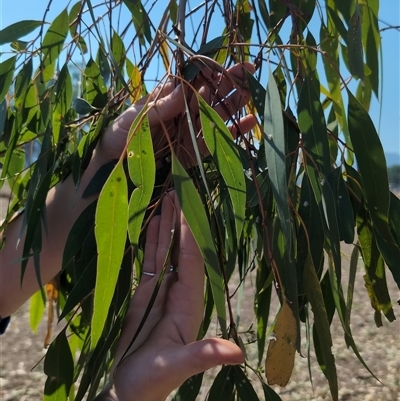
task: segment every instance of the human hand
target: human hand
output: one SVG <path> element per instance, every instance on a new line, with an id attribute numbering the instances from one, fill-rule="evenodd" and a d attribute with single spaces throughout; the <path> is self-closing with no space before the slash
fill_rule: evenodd
<path id="1" fill-rule="evenodd" d="M 110 384 L 105 395 L 107 400 L 129 401 L 133 400 L 152 401 L 164 400 L 171 392 L 191 376 L 218 365 L 227 364 L 241 364 L 245 358 L 239 347 L 229 341 L 218 338 L 196 341 L 204 310 L 204 262 L 198 247 L 180 208 L 174 190 L 165 195 L 162 206 L 162 213 L 151 220 L 148 229 L 143 270 L 155 276 L 142 275 L 141 281 L 132 299 L 124 324 L 110 376 Z M 176 239 L 169 264 L 178 266 L 178 272 L 166 274 L 150 314 L 138 337 L 121 362 L 121 357 L 127 349 L 137 329 L 144 314 L 167 255 L 173 228 L 175 231 Z"/>
<path id="2" fill-rule="evenodd" d="M 186 97 L 196 132 L 200 129 L 199 122 L 199 108 L 196 96 L 182 84 L 177 85 L 177 79 L 169 81 L 163 85 L 159 85 L 154 91 L 130 107 L 123 113 L 108 127 L 96 149 L 96 158 L 100 166 L 114 159 L 119 159 L 126 145 L 127 135 L 134 120 L 144 107 L 148 107 L 148 114 L 156 157 L 157 159 L 167 145 L 166 134 L 172 141 L 177 135 L 177 119 L 181 118 L 183 134 L 180 141 L 185 151 L 180 153 L 185 157 L 185 153 L 190 160 L 186 160 L 185 165 L 195 165 L 191 139 L 187 123 L 185 101 Z M 202 74 L 197 77 L 193 84 L 195 89 L 208 103 L 212 105 L 224 121 L 228 120 L 250 100 L 250 92 L 235 82 L 246 82 L 246 70 L 254 73 L 254 66 L 249 63 L 235 65 L 227 70 L 226 74 L 222 75 L 206 69 L 202 69 Z M 230 127 L 233 137 L 239 134 L 238 130 L 244 133 L 250 131 L 256 124 L 256 117 L 249 115 L 239 119 L 235 125 Z M 204 156 L 208 153 L 203 141 L 198 142 L 200 151 Z"/>

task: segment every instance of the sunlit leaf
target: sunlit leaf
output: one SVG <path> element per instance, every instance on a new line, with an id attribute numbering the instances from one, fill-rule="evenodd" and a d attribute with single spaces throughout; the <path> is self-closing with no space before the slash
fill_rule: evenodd
<path id="1" fill-rule="evenodd" d="M 102 333 L 104 325 L 117 280 L 120 267 L 123 258 L 123 254 L 126 240 L 126 234 L 128 219 L 128 207 L 127 184 L 125 174 L 122 163 L 118 163 L 109 177 L 100 194 L 97 207 L 96 214 L 95 232 L 98 249 L 98 258 L 96 284 L 94 295 L 94 302 L 92 324 L 91 349 L 94 349 Z"/>
<path id="2" fill-rule="evenodd" d="M 147 114 L 143 115 L 140 113 L 138 117 L 133 123 L 128 134 L 128 139 L 127 158 L 129 175 L 136 188 L 133 192 L 129 201 L 128 228 L 128 232 L 130 241 L 134 246 L 138 246 L 139 237 L 144 216 L 152 196 L 155 180 L 155 161 L 151 133 Z M 142 121 L 139 120 L 143 117 Z"/>
<path id="3" fill-rule="evenodd" d="M 45 301 L 43 298 L 43 292 L 41 288 L 40 290 L 36 291 L 34 295 L 31 296 L 30 301 L 29 311 L 30 319 L 30 326 L 32 330 L 32 331 L 36 333 L 40 322 L 43 316 L 45 308 Z"/>

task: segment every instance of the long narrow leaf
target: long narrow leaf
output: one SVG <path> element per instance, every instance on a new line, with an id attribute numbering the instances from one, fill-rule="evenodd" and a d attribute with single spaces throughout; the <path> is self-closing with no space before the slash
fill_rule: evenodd
<path id="1" fill-rule="evenodd" d="M 152 195 L 154 189 L 155 177 L 155 163 L 153 147 L 148 118 L 146 114 L 138 128 L 136 121 L 133 123 L 128 135 L 129 142 L 127 152 L 128 169 L 131 180 L 136 187 L 131 196 L 129 203 L 129 212 L 128 231 L 130 242 L 135 246 L 137 246 L 144 216 Z"/>
<path id="2" fill-rule="evenodd" d="M 324 373 L 328 380 L 332 397 L 334 401 L 338 401 L 338 386 L 337 375 L 334 357 L 332 353 L 332 339 L 329 327 L 330 325 L 325 307 L 320 284 L 312 261 L 310 253 L 303 273 L 303 279 L 305 292 L 310 303 L 314 314 L 314 323 L 318 336 L 321 345 L 321 349 L 324 362 Z"/>
<path id="3" fill-rule="evenodd" d="M 218 258 L 213 241 L 211 231 L 208 223 L 208 219 L 202 203 L 194 185 L 187 173 L 175 155 L 172 153 L 172 166 L 173 178 L 177 195 L 184 215 L 197 243 L 205 261 L 206 266 L 219 321 L 224 339 L 227 337 L 226 315 L 225 304 L 225 290 L 223 278 Z"/>
<path id="4" fill-rule="evenodd" d="M 271 185 L 280 222 L 287 246 L 288 252 L 290 254 L 292 240 L 291 227 L 291 222 L 287 191 L 286 165 L 285 158 L 286 149 L 284 129 L 282 113 L 279 92 L 274 78 L 271 72 L 270 73 L 266 93 L 264 113 L 264 140 L 266 157 Z"/>
<path id="5" fill-rule="evenodd" d="M 210 107 L 199 95 L 198 97 L 201 123 L 205 142 L 212 155 L 217 167 L 223 178 L 229 193 L 235 218 L 236 237 L 239 241 L 242 232 L 245 216 L 246 189 L 243 169 L 238 151 L 230 133 L 225 124 L 217 112 Z"/>
<path id="6" fill-rule="evenodd" d="M 97 207 L 95 221 L 95 232 L 98 251 L 98 259 L 96 283 L 94 295 L 94 307 L 92 321 L 92 326 L 91 349 L 94 349 L 98 342 L 102 333 L 117 280 L 123 256 L 126 239 L 128 216 L 127 184 L 124 170 L 121 162 L 117 164 L 103 188 L 100 194 Z"/>

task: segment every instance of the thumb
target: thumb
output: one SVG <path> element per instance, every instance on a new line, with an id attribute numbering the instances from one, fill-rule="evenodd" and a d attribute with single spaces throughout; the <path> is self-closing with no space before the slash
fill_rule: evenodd
<path id="1" fill-rule="evenodd" d="M 235 344 L 227 340 L 216 338 L 211 338 L 187 344 L 183 349 L 182 362 L 180 365 L 188 377 L 189 377 L 219 365 L 236 365 L 244 362 L 244 355 L 241 349 Z"/>

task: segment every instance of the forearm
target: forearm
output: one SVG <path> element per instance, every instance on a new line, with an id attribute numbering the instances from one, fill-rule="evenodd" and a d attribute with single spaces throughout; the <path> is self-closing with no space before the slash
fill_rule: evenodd
<path id="1" fill-rule="evenodd" d="M 71 174 L 65 181 L 58 184 L 48 192 L 46 203 L 46 210 L 47 232 L 42 229 L 42 250 L 40 254 L 40 274 L 43 285 L 51 280 L 61 269 L 64 247 L 70 231 L 74 223 L 84 209 L 93 201 L 94 197 L 82 199 L 82 193 L 99 167 L 93 159 L 83 177 L 78 191 L 76 190 Z M 21 228 L 23 220 L 22 214 L 9 224 L 6 231 L 6 240 L 5 245 L 0 255 L 0 316 L 8 316 L 16 311 L 39 287 L 32 258 L 29 259 L 22 284 L 20 286 L 21 268 L 21 260 L 25 237 L 25 232 L 21 233 Z"/>

